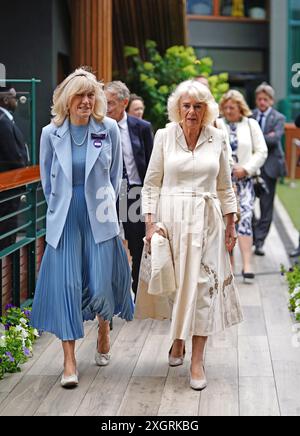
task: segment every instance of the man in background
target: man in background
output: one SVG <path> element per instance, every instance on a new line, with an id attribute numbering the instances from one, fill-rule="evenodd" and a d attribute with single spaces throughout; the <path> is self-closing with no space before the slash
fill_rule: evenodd
<path id="1" fill-rule="evenodd" d="M 141 191 L 152 151 L 153 145 L 153 137 L 152 128 L 150 123 L 139 118 L 133 117 L 126 113 L 126 109 L 129 103 L 130 93 L 126 85 L 119 81 L 114 81 L 109 83 L 105 86 L 108 108 L 107 115 L 117 121 L 120 130 L 123 156 L 123 185 L 121 190 L 119 203 L 120 219 L 122 223 L 125 235 L 132 260 L 132 276 L 133 280 L 132 289 L 136 296 L 140 265 L 144 244 L 143 239 L 145 235 L 145 225 L 141 215 Z M 124 198 L 125 194 L 127 200 L 126 211 L 123 210 Z M 124 194 L 124 184 L 128 188 Z"/>
<path id="2" fill-rule="evenodd" d="M 5 87 L 0 87 L 0 172 L 4 172 L 24 167 L 28 165 L 28 151 L 22 133 L 15 123 L 13 115 L 18 105 L 16 90 L 12 86 L 8 85 Z M 15 190 L 7 191 L 0 193 L 0 218 L 17 211 L 20 204 L 20 198 L 18 197 L 8 201 L 3 201 L 5 197 L 16 195 L 21 191 L 15 188 Z M 17 217 L 13 217 L 0 222 L 0 236 L 10 231 L 17 227 Z M 0 251 L 16 242 L 16 234 L 12 235 L 0 240 Z"/>
<path id="3" fill-rule="evenodd" d="M 266 238 L 269 232 L 273 217 L 274 201 L 276 191 L 277 179 L 286 175 L 284 154 L 281 142 L 284 132 L 285 117 L 273 108 L 275 100 L 275 91 L 271 86 L 264 82 L 255 90 L 256 98 L 256 108 L 253 112 L 253 116 L 258 122 L 263 132 L 266 143 L 268 147 L 268 157 L 261 170 L 261 174 L 268 188 L 268 192 L 264 192 L 260 198 L 260 206 L 261 214 L 260 218 L 256 223 L 254 227 L 254 232 L 255 254 L 259 256 L 264 256 L 265 254 L 263 247 Z"/>

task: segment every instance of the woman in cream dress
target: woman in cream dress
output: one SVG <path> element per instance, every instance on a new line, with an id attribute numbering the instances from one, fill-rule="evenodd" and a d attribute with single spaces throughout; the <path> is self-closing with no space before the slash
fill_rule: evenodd
<path id="1" fill-rule="evenodd" d="M 169 365 L 176 366 L 183 364 L 185 352 L 184 341 L 192 335 L 192 354 L 190 380 L 190 386 L 194 389 L 203 390 L 207 385 L 203 364 L 203 356 L 207 337 L 241 322 L 242 318 L 241 308 L 230 264 L 229 253 L 234 247 L 236 240 L 234 216 L 237 211 L 236 199 L 232 186 L 227 144 L 223 131 L 212 126 L 218 115 L 218 107 L 208 88 L 196 81 L 187 81 L 180 84 L 170 98 L 168 103 L 169 119 L 173 122 L 157 132 L 153 151 L 146 176 L 142 193 L 142 206 L 145 217 L 148 243 L 155 232 L 163 232 L 155 223 L 162 222 L 166 230 L 170 243 L 174 264 L 176 284 L 176 292 L 169 297 L 154 297 L 142 291 L 137 295 L 136 318 L 171 319 L 171 337 L 173 344 L 169 354 Z"/>

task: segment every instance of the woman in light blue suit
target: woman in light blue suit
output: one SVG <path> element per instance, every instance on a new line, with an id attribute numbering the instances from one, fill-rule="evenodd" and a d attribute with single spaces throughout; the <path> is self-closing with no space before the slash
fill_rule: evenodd
<path id="1" fill-rule="evenodd" d="M 106 117 L 106 99 L 101 85 L 93 74 L 82 68 L 69 75 L 54 92 L 52 112 L 53 121 L 43 129 L 40 150 L 40 163 L 41 179 L 48 206 L 46 221 L 46 237 L 47 245 L 40 269 L 32 311 L 32 326 L 52 333 L 62 340 L 64 355 L 64 371 L 61 381 L 62 387 L 72 387 L 78 385 L 78 375 L 75 356 L 75 341 L 84 336 L 83 321 L 93 319 L 98 316 L 99 323 L 97 347 L 95 358 L 98 365 L 103 366 L 109 364 L 109 322 L 114 314 L 131 321 L 134 308 L 131 296 L 131 276 L 126 254 L 119 236 L 119 229 L 116 204 L 122 178 L 122 156 L 119 131 L 116 122 Z"/>

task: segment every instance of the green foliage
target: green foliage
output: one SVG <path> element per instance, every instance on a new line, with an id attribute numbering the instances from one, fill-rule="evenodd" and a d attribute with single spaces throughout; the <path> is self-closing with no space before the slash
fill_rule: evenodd
<path id="1" fill-rule="evenodd" d="M 282 265 L 282 273 L 285 277 L 288 283 L 290 296 L 289 303 L 289 310 L 294 313 L 297 321 L 300 321 L 300 265 L 295 265 L 294 267 L 289 269 L 288 272 Z"/>
<path id="2" fill-rule="evenodd" d="M 4 316 L 0 320 L 3 325 L 5 330 L 0 335 L 0 379 L 2 379 L 5 373 L 12 373 L 20 371 L 20 365 L 26 362 L 32 354 L 32 346 L 38 335 L 38 331 L 29 325 L 31 309 L 27 308 L 23 309 L 8 305 Z"/>
<path id="3" fill-rule="evenodd" d="M 125 47 L 124 51 L 126 57 L 132 59 L 133 65 L 129 70 L 126 82 L 131 90 L 144 98 L 146 106 L 145 119 L 151 121 L 155 129 L 164 127 L 167 121 L 167 102 L 169 95 L 173 92 L 177 85 L 183 81 L 199 76 L 207 77 L 212 93 L 218 102 L 222 95 L 229 89 L 228 80 L 228 74 L 224 73 L 217 75 L 211 75 L 213 66 L 212 58 L 206 57 L 198 60 L 195 51 L 192 47 L 176 46 L 168 48 L 163 56 L 158 52 L 156 42 L 147 39 L 146 44 L 147 60 L 142 60 L 139 51 L 136 47 Z"/>

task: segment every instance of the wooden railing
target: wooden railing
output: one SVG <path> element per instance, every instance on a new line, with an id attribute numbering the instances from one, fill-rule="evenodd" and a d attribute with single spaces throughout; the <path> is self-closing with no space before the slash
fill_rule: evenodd
<path id="1" fill-rule="evenodd" d="M 11 303 L 17 306 L 24 304 L 30 304 L 34 293 L 37 271 L 40 263 L 44 248 L 45 222 L 46 204 L 40 183 L 40 178 L 39 165 L 26 168 L 0 173 L 0 212 L 2 204 L 2 210 L 3 212 L 5 203 L 15 199 L 19 199 L 20 205 L 17 211 L 4 214 L 0 213 L 0 222 L 5 225 L 6 222 L 13 217 L 17 218 L 15 227 L 0 235 L 0 240 L 15 235 L 14 242 L 0 251 L 0 313 L 2 313 L 3 308 L 7 303 Z"/>
<path id="2" fill-rule="evenodd" d="M 300 148 L 299 144 L 300 136 L 300 128 L 297 128 L 294 123 L 287 123 L 285 126 L 285 137 L 286 135 L 285 149 L 288 174 L 291 179 L 300 179 L 300 168 L 297 164 L 300 158 Z"/>

